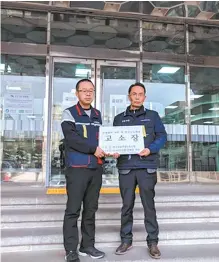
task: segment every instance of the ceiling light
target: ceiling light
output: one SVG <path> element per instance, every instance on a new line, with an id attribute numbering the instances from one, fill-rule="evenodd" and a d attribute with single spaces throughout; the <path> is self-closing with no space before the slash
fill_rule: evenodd
<path id="1" fill-rule="evenodd" d="M 172 105 L 165 107 L 168 109 L 174 109 L 178 107 L 179 106 L 170 106 Z"/>
<path id="2" fill-rule="evenodd" d="M 87 77 L 91 75 L 91 69 L 79 68 L 77 68 L 75 72 L 75 76 L 80 77 Z"/>
<path id="3" fill-rule="evenodd" d="M 12 87 L 8 86 L 5 88 L 8 90 L 21 91 L 21 87 L 15 87 L 17 86 Z"/>
<path id="4" fill-rule="evenodd" d="M 212 107 L 214 108 L 210 108 L 209 110 L 214 111 L 218 111 L 219 109 L 219 107 Z"/>
<path id="5" fill-rule="evenodd" d="M 204 96 L 202 95 L 190 95 L 190 100 L 193 100 L 199 98 Z"/>
<path id="6" fill-rule="evenodd" d="M 30 119 L 35 119 L 37 117 L 33 115 L 29 115 L 29 116 L 26 117 Z"/>
<path id="7" fill-rule="evenodd" d="M 158 72 L 158 73 L 162 73 L 173 74 L 179 70 L 181 68 L 179 67 L 162 67 Z"/>
<path id="8" fill-rule="evenodd" d="M 211 121 L 208 121 L 204 122 L 204 124 L 213 124 L 213 122 Z"/>

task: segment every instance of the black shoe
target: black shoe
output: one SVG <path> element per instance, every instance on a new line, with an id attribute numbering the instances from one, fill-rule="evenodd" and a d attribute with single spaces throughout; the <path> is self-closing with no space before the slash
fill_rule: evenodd
<path id="1" fill-rule="evenodd" d="M 91 258 L 95 259 L 99 259 L 104 257 L 105 255 L 105 253 L 101 251 L 100 251 L 94 247 L 90 247 L 86 248 L 81 247 L 79 250 L 79 255 L 83 256 L 87 256 L 88 254 Z"/>
<path id="2" fill-rule="evenodd" d="M 118 255 L 122 255 L 128 253 L 126 252 L 132 248 L 132 244 L 125 243 L 121 243 L 121 244 L 116 250 L 115 254 Z"/>
<path id="3" fill-rule="evenodd" d="M 159 259 L 161 257 L 161 253 L 158 248 L 156 243 L 152 244 L 148 247 L 149 251 L 149 255 L 153 258 L 155 259 Z"/>
<path id="4" fill-rule="evenodd" d="M 78 257 L 78 253 L 74 251 L 69 251 L 71 252 L 67 252 L 65 258 L 66 261 L 69 262 L 80 262 L 80 259 Z"/>

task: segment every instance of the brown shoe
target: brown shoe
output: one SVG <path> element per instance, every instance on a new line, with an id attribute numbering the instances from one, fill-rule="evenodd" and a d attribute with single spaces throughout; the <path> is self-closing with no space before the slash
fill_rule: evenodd
<path id="1" fill-rule="evenodd" d="M 115 254 L 118 255 L 122 255 L 128 253 L 126 252 L 132 248 L 132 244 L 125 243 L 121 243 L 121 244 L 116 250 Z"/>
<path id="2" fill-rule="evenodd" d="M 159 259 L 161 257 L 161 253 L 158 248 L 157 245 L 158 244 L 152 244 L 152 245 L 148 247 L 149 251 L 149 255 L 153 258 L 155 259 Z"/>

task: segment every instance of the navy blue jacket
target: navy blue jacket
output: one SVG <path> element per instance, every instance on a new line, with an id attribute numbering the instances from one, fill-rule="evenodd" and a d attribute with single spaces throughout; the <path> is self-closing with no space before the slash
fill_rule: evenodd
<path id="1" fill-rule="evenodd" d="M 167 140 L 167 135 L 163 124 L 157 112 L 150 110 L 146 109 L 142 106 L 139 110 L 134 111 L 130 110 L 130 105 L 126 110 L 126 111 L 118 115 L 114 119 L 113 126 L 126 126 L 143 125 L 145 128 L 144 147 L 150 149 L 150 155 L 146 157 L 141 157 L 138 155 L 122 155 L 118 158 L 117 165 L 118 169 L 122 170 L 144 168 L 157 168 L 158 162 L 158 154 L 159 150 L 163 147 Z"/>
<path id="2" fill-rule="evenodd" d="M 61 125 L 65 140 L 65 159 L 66 167 L 71 167 L 78 168 L 82 167 L 87 168 L 96 168 L 103 163 L 101 159 L 97 158 L 94 154 L 98 145 L 99 127 L 102 123 L 101 115 L 99 111 L 91 106 L 91 113 L 90 117 L 86 114 L 83 108 L 78 104 L 71 107 L 63 111 L 62 121 Z"/>

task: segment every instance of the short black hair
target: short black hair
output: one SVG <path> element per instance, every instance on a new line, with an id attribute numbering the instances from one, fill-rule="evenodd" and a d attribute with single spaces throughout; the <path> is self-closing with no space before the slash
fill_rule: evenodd
<path id="1" fill-rule="evenodd" d="M 89 82 L 94 86 L 93 82 L 89 79 L 85 79 L 87 78 L 83 79 L 82 79 L 77 82 L 76 87 L 76 91 L 80 90 L 79 89 L 80 84 L 83 82 Z"/>
<path id="2" fill-rule="evenodd" d="M 133 84 L 129 87 L 128 94 L 130 94 L 133 87 L 138 86 L 142 87 L 144 90 L 144 94 L 146 94 L 146 90 L 145 86 L 141 83 L 139 82 L 137 82 Z"/>

